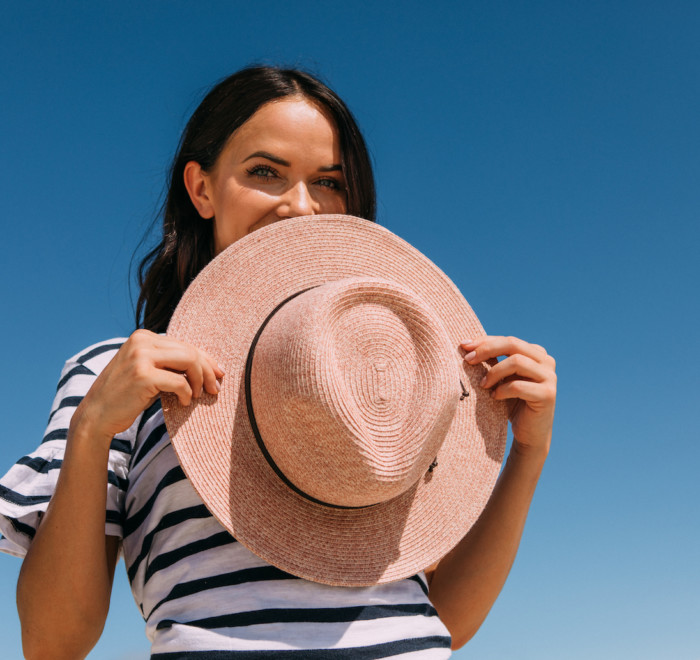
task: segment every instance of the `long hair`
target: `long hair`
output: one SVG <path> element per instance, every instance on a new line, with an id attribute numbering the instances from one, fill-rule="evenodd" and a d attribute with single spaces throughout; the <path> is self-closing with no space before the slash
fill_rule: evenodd
<path id="1" fill-rule="evenodd" d="M 366 144 L 354 118 L 344 102 L 322 82 L 304 71 L 272 67 L 248 67 L 230 76 L 213 87 L 192 115 L 184 131 L 170 170 L 168 192 L 161 211 L 163 223 L 162 240 L 141 261 L 138 270 L 140 292 L 136 307 L 136 325 L 157 332 L 164 332 L 182 295 L 189 284 L 215 255 L 212 222 L 203 222 L 191 201 L 184 183 L 184 168 L 189 161 L 197 161 L 205 172 L 211 171 L 230 136 L 262 106 L 270 101 L 288 96 L 303 96 L 321 105 L 334 121 L 339 137 L 342 168 L 347 190 L 347 213 L 374 221 L 376 207 L 374 178 Z"/>

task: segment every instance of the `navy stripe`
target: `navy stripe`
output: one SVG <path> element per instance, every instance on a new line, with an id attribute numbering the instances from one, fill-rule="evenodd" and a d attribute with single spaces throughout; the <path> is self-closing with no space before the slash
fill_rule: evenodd
<path id="1" fill-rule="evenodd" d="M 18 532 L 25 535 L 31 539 L 33 539 L 36 532 L 35 528 L 27 524 L 23 523 L 18 520 L 14 518 L 8 518 L 14 529 Z"/>
<path id="2" fill-rule="evenodd" d="M 55 459 L 47 460 L 41 457 L 32 457 L 26 456 L 21 458 L 17 461 L 17 465 L 23 465 L 33 470 L 38 473 L 46 474 L 51 470 L 60 469 L 62 463 L 62 459 Z"/>
<path id="3" fill-rule="evenodd" d="M 132 468 L 138 464 L 164 436 L 168 432 L 164 423 L 159 425 L 154 429 L 150 433 L 145 441 L 141 446 L 138 452 L 133 459 L 131 466 Z"/>
<path id="4" fill-rule="evenodd" d="M 62 399 L 58 406 L 52 411 L 49 417 L 47 425 L 58 411 L 64 408 L 69 407 L 77 407 L 83 399 L 83 396 L 69 396 Z"/>
<path id="5" fill-rule="evenodd" d="M 143 522 L 148 516 L 161 490 L 186 478 L 180 466 L 178 465 L 167 472 L 155 488 L 153 493 L 144 506 L 132 516 L 126 519 L 124 532 L 126 537 L 134 532 Z"/>
<path id="6" fill-rule="evenodd" d="M 294 579 L 298 580 L 299 578 L 270 565 L 266 566 L 244 569 L 228 573 L 215 575 L 177 584 L 168 595 L 156 604 L 149 613 L 148 618 L 162 605 L 167 602 L 212 589 L 239 585 L 254 582 L 273 581 Z"/>
<path id="7" fill-rule="evenodd" d="M 418 574 L 406 579 L 409 579 L 416 582 L 417 582 L 424 594 L 427 596 L 429 595 L 429 588 L 421 578 Z"/>
<path id="8" fill-rule="evenodd" d="M 0 484 L 0 498 L 10 503 L 22 506 L 29 506 L 46 503 L 50 501 L 52 495 L 23 495 Z"/>
<path id="9" fill-rule="evenodd" d="M 67 441 L 68 429 L 66 428 L 58 428 L 46 434 L 42 439 L 41 444 L 51 441 L 60 440 Z M 129 455 L 131 454 L 131 445 L 129 441 L 114 437 L 110 444 L 110 449 Z"/>
<path id="10" fill-rule="evenodd" d="M 62 465 L 62 459 L 55 459 L 47 460 L 41 457 L 31 457 L 25 456 L 17 461 L 17 465 L 23 465 L 33 470 L 38 473 L 46 474 L 51 470 L 60 469 Z M 128 485 L 128 480 L 119 476 L 111 470 L 108 470 L 108 482 L 125 492 Z"/>
<path id="11" fill-rule="evenodd" d="M 97 356 L 107 352 L 120 349 L 124 342 L 118 342 L 120 343 L 108 344 L 100 346 L 93 349 L 82 355 L 76 360 L 79 364 L 83 364 L 89 360 Z"/>
<path id="12" fill-rule="evenodd" d="M 146 570 L 144 577 L 144 584 L 157 572 L 170 566 L 185 558 L 208 550 L 235 542 L 235 540 L 228 532 L 224 531 L 213 535 L 207 538 L 188 544 L 169 552 L 163 553 L 154 558 Z"/>
<path id="13" fill-rule="evenodd" d="M 141 431 L 146 422 L 152 418 L 158 411 L 162 409 L 160 397 L 158 397 L 152 405 L 144 411 L 138 425 L 138 435 Z"/>
<path id="14" fill-rule="evenodd" d="M 116 524 L 120 526 L 122 525 L 122 516 L 121 512 L 113 510 L 107 509 L 106 512 L 106 522 Z"/>
<path id="15" fill-rule="evenodd" d="M 407 616 L 423 616 L 428 617 L 437 616 L 436 610 L 428 603 L 420 604 L 405 604 L 327 608 L 286 608 L 257 610 L 209 617 L 183 623 L 187 625 L 205 629 L 231 628 L 262 624 L 317 623 L 346 623 L 356 621 L 371 621 L 384 618 Z M 157 629 L 169 628 L 180 622 L 164 619 L 158 623 Z"/>
<path id="16" fill-rule="evenodd" d="M 5 499 L 11 503 L 25 505 L 49 502 L 51 496 L 23 496 L 0 485 L 0 498 Z M 33 538 L 35 532 L 34 528 L 19 521 L 13 518 L 7 518 L 16 530 Z M 110 510 L 106 510 L 106 522 L 121 525 L 121 515 L 118 511 Z"/>
<path id="17" fill-rule="evenodd" d="M 362 647 L 326 649 L 311 649 L 252 651 L 188 651 L 151 654 L 151 660 L 379 660 L 383 658 L 389 658 L 404 653 L 417 652 L 430 649 L 451 648 L 451 637 L 439 636 L 425 637 L 401 640 Z"/>
<path id="18" fill-rule="evenodd" d="M 88 375 L 95 376 L 94 372 L 89 369 L 80 363 L 79 365 L 70 370 L 59 382 L 56 388 L 58 392 L 72 377 L 79 375 Z"/>
<path id="19" fill-rule="evenodd" d="M 108 483 L 112 485 L 117 487 L 120 491 L 126 492 L 128 485 L 128 479 L 119 476 L 114 472 L 112 470 L 108 470 Z"/>
<path id="20" fill-rule="evenodd" d="M 110 449 L 115 450 L 128 455 L 131 455 L 132 451 L 131 443 L 127 440 L 122 439 L 115 437 L 111 440 Z"/>
<path id="21" fill-rule="evenodd" d="M 127 573 L 130 582 L 133 580 L 143 559 L 147 556 L 150 551 L 155 535 L 163 530 L 189 520 L 200 519 L 212 516 L 204 504 L 192 507 L 184 508 L 165 515 L 160 521 L 157 526 L 144 536 L 141 546 L 141 552 L 128 569 Z"/>
<path id="22" fill-rule="evenodd" d="M 57 440 L 67 440 L 68 428 L 60 428 L 52 431 L 46 434 L 43 438 L 41 442 L 42 444 L 50 441 Z"/>

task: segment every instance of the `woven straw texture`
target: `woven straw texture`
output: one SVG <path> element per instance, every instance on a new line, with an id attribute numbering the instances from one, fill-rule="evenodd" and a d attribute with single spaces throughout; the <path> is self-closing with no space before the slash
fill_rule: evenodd
<path id="1" fill-rule="evenodd" d="M 167 334 L 202 348 L 216 359 L 226 374 L 218 398 L 206 394 L 185 408 L 171 395 L 162 395 L 166 424 L 183 470 L 213 515 L 240 542 L 265 561 L 300 577 L 330 585 L 361 586 L 397 580 L 412 575 L 440 559 L 465 535 L 483 510 L 496 480 L 505 449 L 507 424 L 505 403 L 494 401 L 477 385 L 489 365 L 468 366 L 463 361 L 457 345 L 466 338 L 482 335 L 484 330 L 463 296 L 445 274 L 419 251 L 386 229 L 362 219 L 326 215 L 291 219 L 265 227 L 236 242 L 211 262 L 188 288 L 172 318 Z M 250 382 L 255 417 L 267 450 L 283 473 L 310 497 L 351 509 L 326 506 L 297 494 L 279 478 L 259 449 L 248 415 L 244 385 L 247 354 L 262 324 L 279 303 L 308 288 L 273 315 L 256 346 Z M 460 379 L 469 395 L 463 398 Z"/>

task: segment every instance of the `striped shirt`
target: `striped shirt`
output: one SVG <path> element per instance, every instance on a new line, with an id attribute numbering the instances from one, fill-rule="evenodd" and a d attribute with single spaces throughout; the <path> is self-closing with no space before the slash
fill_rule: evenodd
<path id="1" fill-rule="evenodd" d="M 134 597 L 140 608 L 152 646 L 152 659 L 356 659 L 395 658 L 422 660 L 439 660 L 450 656 L 450 636 L 430 602 L 424 574 L 392 583 L 370 587 L 332 587 L 299 579 L 262 561 L 240 544 L 213 518 L 186 478 L 178 462 L 164 424 L 159 400 L 137 418 L 131 428 L 113 438 L 109 453 L 106 534 L 121 537 L 123 557 Z M 24 556 L 54 490 L 63 457 L 71 415 L 100 372 L 113 357 L 125 339 L 114 339 L 94 345 L 68 360 L 62 372 L 44 440 L 35 452 L 20 459 L 0 481 L 0 550 L 19 556 Z"/>

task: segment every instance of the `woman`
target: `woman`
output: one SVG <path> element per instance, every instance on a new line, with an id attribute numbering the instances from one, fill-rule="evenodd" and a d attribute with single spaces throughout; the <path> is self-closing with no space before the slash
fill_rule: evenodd
<path id="1" fill-rule="evenodd" d="M 99 638 L 107 613 L 114 571 L 121 542 L 134 596 L 144 615 L 155 658 L 230 657 L 226 651 L 247 652 L 249 657 L 389 657 L 412 653 L 411 657 L 442 658 L 468 641 L 480 626 L 503 585 L 514 558 L 534 489 L 549 448 L 555 397 L 554 362 L 541 347 L 510 337 L 476 337 L 462 344 L 468 364 L 505 356 L 480 383 L 497 399 L 509 399 L 515 443 L 486 510 L 467 536 L 440 562 L 414 578 L 368 588 L 333 588 L 297 579 L 264 563 L 241 546 L 212 518 L 181 472 L 163 423 L 159 393 L 173 392 L 184 406 L 204 392 L 215 395 L 226 385 L 225 375 L 212 358 L 196 348 L 161 335 L 187 285 L 214 256 L 246 234 L 280 219 L 324 213 L 346 213 L 374 220 L 374 187 L 367 150 L 350 112 L 331 90 L 304 72 L 263 67 L 243 70 L 220 83 L 208 94 L 188 123 L 172 168 L 161 244 L 143 261 L 137 314 L 142 327 L 125 340 L 112 340 L 93 346 L 69 360 L 62 374 L 45 441 L 34 456 L 22 459 L 1 483 L 3 549 L 25 556 L 16 593 L 27 658 L 83 658 Z"/>

